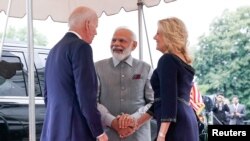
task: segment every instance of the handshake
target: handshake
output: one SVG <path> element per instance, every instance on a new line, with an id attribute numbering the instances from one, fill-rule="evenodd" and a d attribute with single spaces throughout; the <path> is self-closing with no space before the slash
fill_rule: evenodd
<path id="1" fill-rule="evenodd" d="M 122 115 L 118 115 L 112 122 L 112 125 L 111 125 L 114 130 L 119 134 L 120 138 L 125 138 L 133 134 L 138 128 L 137 120 L 132 117 L 131 115 L 127 114 L 120 114 Z"/>

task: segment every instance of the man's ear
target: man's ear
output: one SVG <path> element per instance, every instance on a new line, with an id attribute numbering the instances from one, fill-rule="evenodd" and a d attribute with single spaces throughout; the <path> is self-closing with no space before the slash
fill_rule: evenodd
<path id="1" fill-rule="evenodd" d="M 133 51 L 137 46 L 137 41 L 133 41 L 132 48 Z"/>
<path id="2" fill-rule="evenodd" d="M 83 27 L 87 28 L 85 29 L 87 32 L 88 33 L 90 29 L 90 21 L 89 20 L 85 21 L 84 21 L 83 25 L 84 24 L 86 25 Z"/>

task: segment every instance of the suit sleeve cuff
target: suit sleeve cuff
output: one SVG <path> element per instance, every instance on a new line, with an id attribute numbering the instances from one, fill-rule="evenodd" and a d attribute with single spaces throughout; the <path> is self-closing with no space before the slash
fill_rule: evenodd
<path id="1" fill-rule="evenodd" d="M 96 137 L 98 139 L 103 136 L 104 136 L 104 131 L 102 134 Z"/>

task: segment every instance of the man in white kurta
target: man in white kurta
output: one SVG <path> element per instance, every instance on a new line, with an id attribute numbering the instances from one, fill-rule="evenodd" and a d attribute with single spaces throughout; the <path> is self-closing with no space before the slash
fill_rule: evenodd
<path id="1" fill-rule="evenodd" d="M 96 62 L 95 65 L 99 81 L 99 109 L 101 113 L 102 117 L 103 124 L 107 127 L 106 132 L 108 136 L 111 141 L 151 141 L 150 123 L 149 121 L 137 130 L 131 135 L 123 139 L 121 139 L 117 131 L 112 128 L 112 123 L 116 118 L 119 115 L 123 113 L 128 114 L 135 119 L 137 119 L 150 107 L 153 100 L 153 91 L 149 82 L 151 75 L 152 71 L 150 65 L 131 56 L 131 52 L 135 49 L 136 45 L 135 37 L 133 32 L 126 28 L 118 28 L 115 32 L 112 39 L 111 44 L 111 50 L 113 57 Z"/>

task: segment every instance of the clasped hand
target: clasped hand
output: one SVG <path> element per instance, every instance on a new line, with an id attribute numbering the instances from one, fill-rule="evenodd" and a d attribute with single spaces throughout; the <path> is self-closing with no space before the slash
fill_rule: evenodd
<path id="1" fill-rule="evenodd" d="M 133 118 L 133 117 L 128 114 L 121 114 L 123 115 L 118 115 L 112 122 L 112 127 L 116 130 L 120 137 L 121 138 L 125 138 L 131 135 L 136 131 L 137 127 L 137 123 L 136 119 Z"/>

